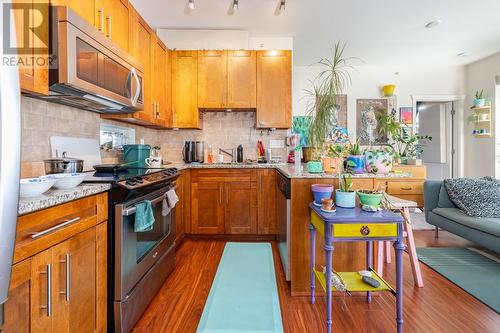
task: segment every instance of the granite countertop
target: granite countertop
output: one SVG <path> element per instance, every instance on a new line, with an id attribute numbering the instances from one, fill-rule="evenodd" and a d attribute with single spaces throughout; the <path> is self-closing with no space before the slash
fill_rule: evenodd
<path id="1" fill-rule="evenodd" d="M 270 168 L 275 168 L 288 178 L 298 179 L 303 178 L 338 178 L 338 174 L 321 173 L 317 174 L 309 173 L 305 170 L 307 169 L 305 164 L 301 164 L 301 170 L 296 170 L 294 164 L 284 163 L 216 163 L 212 164 L 204 163 L 203 164 L 197 163 L 192 164 L 180 162 L 175 162 L 163 167 L 174 167 L 180 170 L 189 169 L 207 169 L 220 168 L 222 169 L 227 168 L 231 169 L 236 168 L 251 168 L 255 169 Z M 352 175 L 352 178 L 408 178 L 412 177 L 412 173 L 395 173 L 379 174 L 365 173 L 363 174 L 356 174 Z"/>
<path id="2" fill-rule="evenodd" d="M 22 215 L 71 201 L 88 196 L 108 191 L 110 188 L 110 184 L 82 184 L 71 190 L 58 190 L 52 189 L 39 196 L 30 198 L 20 198 L 18 208 L 18 215 Z"/>

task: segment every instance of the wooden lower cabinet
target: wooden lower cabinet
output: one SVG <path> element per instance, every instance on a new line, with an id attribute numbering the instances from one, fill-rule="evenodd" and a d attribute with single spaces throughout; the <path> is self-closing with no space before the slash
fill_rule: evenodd
<path id="1" fill-rule="evenodd" d="M 276 206 L 277 202 L 276 197 L 276 170 L 272 169 L 264 169 L 258 171 L 258 196 L 257 194 L 258 202 L 258 234 L 276 234 L 277 230 L 277 223 Z"/>
<path id="2" fill-rule="evenodd" d="M 191 185 L 191 215 L 192 233 L 199 234 L 223 234 L 225 229 L 223 199 L 223 191 L 224 183 L 217 181 L 205 181 L 201 182 L 193 182 Z"/>
<path id="3" fill-rule="evenodd" d="M 254 182 L 229 182 L 224 184 L 224 210 L 225 234 L 257 234 L 257 184 Z"/>

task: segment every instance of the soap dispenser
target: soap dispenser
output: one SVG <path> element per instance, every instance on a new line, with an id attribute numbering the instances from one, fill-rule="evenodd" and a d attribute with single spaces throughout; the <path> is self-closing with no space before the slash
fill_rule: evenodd
<path id="1" fill-rule="evenodd" d="M 243 148 L 241 144 L 237 147 L 237 161 L 238 163 L 242 163 L 243 161 Z"/>

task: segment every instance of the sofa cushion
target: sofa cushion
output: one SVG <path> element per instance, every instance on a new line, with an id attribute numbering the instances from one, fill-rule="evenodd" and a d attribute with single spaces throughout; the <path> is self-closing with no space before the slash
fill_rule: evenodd
<path id="1" fill-rule="evenodd" d="M 441 184 L 440 190 L 439 192 L 438 203 L 437 207 L 440 208 L 457 208 L 457 206 L 451 201 L 447 191 L 444 185 L 445 184 Z"/>
<path id="2" fill-rule="evenodd" d="M 486 218 L 472 217 L 467 215 L 461 210 L 457 208 L 435 208 L 432 212 L 435 214 L 476 230 L 484 232 L 495 236 L 500 237 L 500 218 Z"/>
<path id="3" fill-rule="evenodd" d="M 491 177 L 483 177 L 481 178 L 462 178 L 448 179 L 444 180 L 444 185 L 452 202 L 459 208 L 464 211 L 467 215 L 475 217 L 500 217 L 500 183 Z"/>

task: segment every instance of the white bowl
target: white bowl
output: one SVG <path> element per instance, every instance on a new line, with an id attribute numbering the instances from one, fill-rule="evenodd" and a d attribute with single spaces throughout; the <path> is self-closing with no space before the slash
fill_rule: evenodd
<path id="1" fill-rule="evenodd" d="M 60 174 L 54 174 L 50 175 L 50 176 L 55 178 L 56 180 L 54 187 L 58 189 L 65 190 L 71 189 L 76 187 L 85 179 L 86 175 L 87 174 L 81 173 L 62 173 Z"/>
<path id="2" fill-rule="evenodd" d="M 56 181 L 56 179 L 52 177 L 40 177 L 36 178 L 29 178 L 20 180 L 20 197 L 34 197 L 40 195 L 44 193 L 52 187 Z"/>

